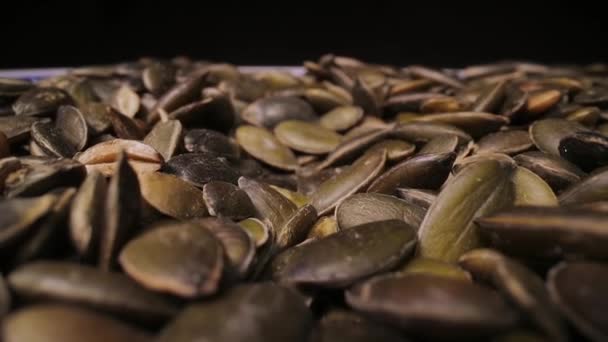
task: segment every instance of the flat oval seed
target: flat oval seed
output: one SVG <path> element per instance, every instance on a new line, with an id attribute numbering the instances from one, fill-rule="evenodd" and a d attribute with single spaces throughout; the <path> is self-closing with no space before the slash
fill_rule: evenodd
<path id="1" fill-rule="evenodd" d="M 566 188 L 573 184 L 578 182 L 585 176 L 584 172 L 574 165 L 562 158 L 538 151 L 534 151 L 516 155 L 513 159 L 521 166 L 530 170 L 543 179 L 556 193 L 560 193 Z"/>
<path id="2" fill-rule="evenodd" d="M 207 216 L 208 214 L 202 191 L 189 183 L 175 176 L 158 172 L 147 172 L 138 174 L 138 177 L 142 196 L 145 201 L 160 212 L 171 217 L 182 220 L 186 220 L 194 218 Z"/>
<path id="3" fill-rule="evenodd" d="M 266 223 L 275 234 L 283 225 L 296 211 L 297 207 L 291 202 L 277 191 L 265 183 L 242 177 L 237 180 L 240 188 L 247 193 L 255 208 L 257 217 Z"/>
<path id="4" fill-rule="evenodd" d="M 387 161 L 391 162 L 400 161 L 406 158 L 414 153 L 416 146 L 402 140 L 387 139 L 377 143 L 368 149 L 365 153 L 381 153 L 385 149 L 387 153 Z"/>
<path id="5" fill-rule="evenodd" d="M 340 132 L 348 130 L 354 126 L 363 118 L 364 114 L 362 108 L 355 106 L 340 106 L 326 113 L 320 118 L 319 123 L 322 127 L 335 131 Z"/>
<path id="6" fill-rule="evenodd" d="M 295 156 L 291 150 L 284 145 L 269 131 L 265 129 L 253 126 L 240 126 L 236 131 L 236 139 L 240 146 L 248 153 L 257 159 L 265 163 L 283 170 L 295 170 L 298 166 Z"/>
<path id="7" fill-rule="evenodd" d="M 459 140 L 457 136 L 453 135 L 442 135 L 432 139 L 423 146 L 418 153 L 419 155 L 426 154 L 440 154 L 445 153 L 456 152 L 458 145 Z"/>
<path id="8" fill-rule="evenodd" d="M 335 218 L 332 216 L 324 216 L 320 217 L 310 230 L 308 234 L 307 239 L 320 239 L 330 235 L 338 232 L 340 229 Z"/>
<path id="9" fill-rule="evenodd" d="M 184 81 L 175 85 L 164 94 L 157 102 L 155 106 L 146 119 L 149 124 L 158 121 L 160 111 L 163 110 L 168 113 L 188 103 L 193 101 L 200 96 L 200 92 L 205 82 L 207 74 L 205 73 L 197 73 Z"/>
<path id="10" fill-rule="evenodd" d="M 91 258 L 96 253 L 103 227 L 104 221 L 104 207 L 106 199 L 107 186 L 107 182 L 104 176 L 100 172 L 93 171 L 88 173 L 87 177 L 79 189 L 75 196 L 70 210 L 69 223 L 70 235 L 72 243 L 79 255 L 86 259 Z"/>
<path id="11" fill-rule="evenodd" d="M 125 151 L 128 160 L 135 170 L 139 170 L 144 169 L 150 171 L 154 171 L 159 169 L 164 160 L 162 156 L 155 149 L 148 145 L 138 141 L 121 139 L 112 139 L 92 146 L 73 158 L 88 167 L 86 168 L 96 168 L 97 165 L 112 164 L 117 160 L 121 151 Z M 111 176 L 115 170 L 111 167 L 106 169 L 100 170 L 106 176 Z"/>
<path id="12" fill-rule="evenodd" d="M 273 128 L 282 121 L 291 120 L 314 121 L 317 117 L 312 107 L 306 102 L 296 97 L 286 96 L 272 96 L 257 100 L 246 107 L 241 114 L 243 120 L 253 125 L 269 128 Z"/>
<path id="13" fill-rule="evenodd" d="M 304 95 L 307 101 L 319 112 L 325 112 L 333 109 L 339 106 L 348 104 L 348 101 L 344 99 L 344 98 L 324 89 L 314 88 L 310 88 L 305 91 Z"/>
<path id="14" fill-rule="evenodd" d="M 286 120 L 278 124 L 274 129 L 274 134 L 278 140 L 287 146 L 297 151 L 312 154 L 325 154 L 331 152 L 340 144 L 342 137 L 338 134 L 317 124 L 295 120 Z"/>
<path id="15" fill-rule="evenodd" d="M 299 208 L 309 203 L 310 199 L 306 196 L 298 192 L 295 192 L 288 189 L 273 185 L 269 185 L 271 187 L 282 195 L 290 201 Z"/>
<path id="16" fill-rule="evenodd" d="M 62 131 L 50 123 L 36 122 L 32 124 L 31 133 L 33 140 L 41 151 L 50 156 L 61 158 L 71 158 L 77 152 L 76 147 L 69 142 L 64 136 Z"/>
<path id="17" fill-rule="evenodd" d="M 140 99 L 138 95 L 131 88 L 127 86 L 122 86 L 117 89 L 110 99 L 110 103 L 112 107 L 122 114 L 132 119 L 138 112 L 140 108 Z"/>
<path id="18" fill-rule="evenodd" d="M 553 341 L 568 341 L 568 334 L 557 309 L 552 302 L 541 278 L 523 265 L 516 261 L 496 251 L 489 249 L 477 249 L 467 253 L 459 259 L 459 264 L 473 275 L 475 279 L 490 282 L 496 288 L 509 297 L 512 302 L 527 316 L 530 321 L 542 331 Z"/>
<path id="19" fill-rule="evenodd" d="M 506 251 L 511 255 L 535 258 L 550 259 L 586 256 L 599 259 L 608 259 L 608 252 L 605 247 L 608 240 L 608 217 L 602 213 L 589 210 L 583 210 L 560 207 L 555 208 L 541 207 L 516 207 L 511 209 L 502 211 L 490 216 L 478 218 L 476 221 L 479 226 L 478 232 L 499 249 Z"/>
<path id="20" fill-rule="evenodd" d="M 199 224 L 191 223 L 170 223 L 156 228 L 130 241 L 120 253 L 120 263 L 127 274 L 143 286 L 152 290 L 166 292 L 185 298 L 194 298 L 213 294 L 217 290 L 223 267 L 223 249 L 221 244 L 209 231 Z"/>
<path id="21" fill-rule="evenodd" d="M 344 171 L 337 175 L 322 183 L 317 190 L 311 197 L 311 203 L 316 208 L 319 216 L 329 212 L 344 198 L 366 187 L 382 170 L 386 161 L 386 150 L 379 154 L 366 154 L 361 157 L 352 165 Z"/>
<path id="22" fill-rule="evenodd" d="M 428 338 L 453 338 L 465 340 L 469 338 L 491 335 L 515 326 L 517 315 L 498 294 L 474 283 L 446 277 L 421 274 L 375 277 L 347 291 L 346 300 L 350 306 L 369 315 L 395 323 L 406 330 Z"/>
<path id="23" fill-rule="evenodd" d="M 9 274 L 8 280 L 11 287 L 18 297 L 31 301 L 49 301 L 81 305 L 94 309 L 117 315 L 128 320 L 133 320 L 144 323 L 161 323 L 177 313 L 177 307 L 167 299 L 144 289 L 123 274 L 111 272 L 104 272 L 92 267 L 69 262 L 51 261 L 39 261 L 21 266 Z"/>
<path id="24" fill-rule="evenodd" d="M 27 139 L 30 135 L 31 127 L 33 123 L 38 122 L 51 122 L 48 118 L 44 119 L 31 117 L 15 116 L 10 116 L 6 117 L 0 117 L 0 130 L 5 134 L 10 144 L 20 142 Z"/>
<path id="25" fill-rule="evenodd" d="M 5 247 L 26 234 L 33 228 L 33 224 L 48 213 L 49 213 L 57 198 L 54 194 L 47 194 L 39 197 L 27 198 L 17 198 L 5 200 L 0 202 L 0 246 Z"/>
<path id="26" fill-rule="evenodd" d="M 272 263 L 272 275 L 274 280 L 284 283 L 293 284 L 304 284 L 328 287 L 345 287 L 363 278 L 392 268 L 412 252 L 416 243 L 415 229 L 402 221 L 393 220 L 369 223 L 338 232 L 322 239 L 316 240 L 290 248 L 277 256 Z"/>
<path id="27" fill-rule="evenodd" d="M 457 136 L 460 144 L 462 144 L 472 140 L 471 136 L 460 129 L 454 126 L 437 123 L 417 122 L 413 122 L 409 123 L 397 125 L 391 132 L 390 136 L 394 138 L 401 139 L 416 143 L 424 143 L 428 142 L 434 138 L 445 135 L 453 135 Z"/>
<path id="28" fill-rule="evenodd" d="M 106 104 L 94 102 L 90 102 L 79 105 L 79 109 L 80 109 L 91 133 L 95 135 L 100 134 L 109 129 L 111 125 L 110 118 L 112 108 Z"/>
<path id="29" fill-rule="evenodd" d="M 146 136 L 142 142 L 150 146 L 160 153 L 163 156 L 164 160 L 169 160 L 176 153 L 180 146 L 183 132 L 183 127 L 180 121 L 174 120 L 168 120 L 166 121 L 158 122 Z"/>
<path id="30" fill-rule="evenodd" d="M 608 303 L 605 293 L 605 289 L 608 284 L 608 268 L 605 264 L 586 262 L 563 262 L 552 268 L 548 275 L 547 286 L 552 299 L 560 307 L 561 311 L 577 329 L 581 333 L 592 341 L 605 341 L 608 337 L 608 323 L 606 322 Z"/>
<path id="31" fill-rule="evenodd" d="M 472 136 L 474 138 L 478 138 L 492 132 L 496 131 L 501 127 L 508 124 L 509 120 L 505 117 L 488 113 L 480 112 L 455 112 L 453 113 L 445 113 L 424 115 L 414 120 L 417 122 L 427 122 L 451 125 L 461 129 Z"/>
<path id="32" fill-rule="evenodd" d="M 418 189 L 414 188 L 397 188 L 396 192 L 398 197 L 402 199 L 408 203 L 418 206 L 426 210 L 435 201 L 437 197 L 437 193 L 431 190 Z"/>
<path id="33" fill-rule="evenodd" d="M 57 305 L 47 305 L 26 307 L 10 315 L 3 323 L 2 337 L 4 342 L 80 342 L 84 341 L 91 342 L 150 342 L 154 339 L 148 334 L 104 315 L 80 308 L 71 306 Z"/>
<path id="34" fill-rule="evenodd" d="M 559 148 L 559 144 L 562 139 L 567 136 L 574 133 L 588 131 L 588 129 L 577 123 L 561 119 L 556 119 L 553 118 L 549 119 L 539 120 L 530 125 L 529 130 L 530 137 L 539 150 L 556 156 L 560 156 Z"/>
<path id="35" fill-rule="evenodd" d="M 76 151 L 79 151 L 83 149 L 87 142 L 88 132 L 88 127 L 85 119 L 82 113 L 78 108 L 71 106 L 61 106 L 58 110 L 55 122 L 55 126 L 60 130 L 63 137 L 69 144 L 73 146 Z"/>
<path id="36" fill-rule="evenodd" d="M 230 290 L 222 296 L 204 303 L 192 304 L 185 309 L 176 319 L 161 331 L 158 342 L 181 342 L 202 341 L 225 342 L 245 341 L 254 342 L 283 342 L 287 341 L 304 342 L 308 340 L 308 333 L 312 326 L 312 315 L 304 303 L 304 298 L 293 290 L 282 287 L 269 282 L 255 284 L 241 285 Z"/>
<path id="37" fill-rule="evenodd" d="M 580 132 L 567 136 L 560 141 L 558 148 L 562 157 L 570 161 L 585 170 L 589 171 L 602 166 L 608 165 L 608 137 L 595 132 Z"/>
<path id="38" fill-rule="evenodd" d="M 126 153 L 122 152 L 115 166 L 116 172 L 110 181 L 107 193 L 105 207 L 106 216 L 100 242 L 99 259 L 99 265 L 104 270 L 110 270 L 115 264 L 116 258 L 122 247 L 132 236 L 138 226 L 140 218 L 140 205 L 141 199 L 139 182 L 137 176 L 127 161 Z"/>
<path id="39" fill-rule="evenodd" d="M 508 131 L 503 131 L 490 134 L 485 136 L 478 141 L 475 150 L 475 154 L 492 153 L 502 153 L 512 155 L 520 153 L 530 149 L 533 145 L 533 143 L 528 132 L 516 130 L 512 130 Z"/>
<path id="40" fill-rule="evenodd" d="M 253 218 L 250 218 L 243 220 L 238 223 L 250 236 L 255 243 L 256 247 L 258 248 L 264 245 L 268 240 L 270 235 L 268 226 L 261 221 L 257 219 Z"/>
<path id="41" fill-rule="evenodd" d="M 444 182 L 449 174 L 456 155 L 455 153 L 446 153 L 444 154 L 433 154 L 419 155 L 404 161 L 394 166 L 379 176 L 368 188 L 366 192 L 375 192 L 388 194 L 392 194 L 399 187 L 411 187 L 429 189 L 438 189 Z"/>
<path id="42" fill-rule="evenodd" d="M 512 183 L 514 187 L 514 206 L 521 206 L 531 205 L 542 206 L 557 206 L 559 201 L 548 184 L 537 175 L 528 169 L 518 166 L 512 176 Z"/>
<path id="43" fill-rule="evenodd" d="M 504 98 L 506 93 L 506 81 L 501 81 L 486 87 L 486 88 L 471 106 L 471 111 L 478 112 L 495 112 L 500 104 Z"/>
<path id="44" fill-rule="evenodd" d="M 239 158 L 239 148 L 229 137 L 217 131 L 206 129 L 195 129 L 188 131 L 184 137 L 184 147 L 190 152 L 197 152 L 210 153 L 229 158 Z"/>
<path id="45" fill-rule="evenodd" d="M 558 103 L 562 95 L 560 91 L 551 89 L 552 90 L 546 90 L 531 94 L 528 99 L 526 104 L 526 108 L 528 112 L 535 114 L 539 114 L 545 112 L 553 106 Z"/>
<path id="46" fill-rule="evenodd" d="M 373 321 L 363 316 L 350 311 L 345 311 L 336 309 L 324 315 L 318 323 L 311 336 L 310 342 L 329 342 L 338 341 L 361 342 L 377 341 L 390 342 L 407 342 L 408 340 L 402 336 L 401 332 L 390 326 Z"/>
<path id="47" fill-rule="evenodd" d="M 364 151 L 378 142 L 386 138 L 390 134 L 390 129 L 385 128 L 383 129 L 374 129 L 374 130 L 353 138 L 349 139 L 345 137 L 344 141 L 340 144 L 327 156 L 325 160 L 316 166 L 316 170 L 321 170 L 335 164 L 347 162 L 353 160 Z"/>
<path id="48" fill-rule="evenodd" d="M 512 191 L 510 181 L 512 171 L 510 165 L 503 165 L 496 161 L 488 160 L 471 164 L 449 181 L 442 190 L 427 212 L 418 232 L 420 241 L 419 254 L 423 257 L 432 258 L 448 262 L 455 262 L 463 254 L 469 250 L 479 247 L 481 241 L 476 231 L 474 219 L 487 213 L 493 213 L 512 204 Z"/>
<path id="49" fill-rule="evenodd" d="M 571 186 L 559 196 L 560 205 L 564 205 L 585 203 L 606 200 L 608 200 L 608 170 L 602 170 L 593 174 L 592 174 L 581 181 Z"/>
<path id="50" fill-rule="evenodd" d="M 33 116 L 38 116 L 52 114 L 62 105 L 70 104 L 71 100 L 70 95 L 66 92 L 64 90 L 52 87 L 35 87 L 22 94 L 14 103 L 12 107 L 16 115 Z"/>
<path id="51" fill-rule="evenodd" d="M 438 83 L 447 85 L 454 88 L 462 88 L 465 86 L 461 82 L 456 79 L 451 77 L 440 71 L 429 68 L 424 66 L 418 65 L 414 65 L 412 66 L 408 66 L 407 69 L 411 74 L 417 76 L 421 78 L 427 79 Z"/>
<path id="52" fill-rule="evenodd" d="M 362 193 L 352 195 L 346 198 L 336 207 L 335 216 L 340 229 L 346 229 L 363 224 L 367 223 L 392 219 L 402 220 L 412 227 L 417 228 L 424 217 L 424 210 L 417 206 L 408 203 L 393 196 L 375 193 Z"/>
<path id="53" fill-rule="evenodd" d="M 237 220 L 247 218 L 255 215 L 255 208 L 252 203 L 246 192 L 239 188 L 235 185 L 230 183 L 219 181 L 212 181 L 204 185 L 203 192 L 203 196 L 209 212 L 210 216 L 226 217 Z"/>

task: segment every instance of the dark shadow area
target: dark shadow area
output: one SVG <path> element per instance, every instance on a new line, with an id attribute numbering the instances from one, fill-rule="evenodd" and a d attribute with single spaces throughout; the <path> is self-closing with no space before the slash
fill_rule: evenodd
<path id="1" fill-rule="evenodd" d="M 606 61 L 608 46 L 605 39 L 608 29 L 599 6 L 572 2 L 551 2 L 537 8 L 507 3 L 495 3 L 466 7 L 450 2 L 432 3 L 396 2 L 389 4 L 362 2 L 336 5 L 331 9 L 329 4 L 291 2 L 259 8 L 254 4 L 167 1 L 131 2 L 99 1 L 33 3 L 25 0 L 4 11 L 1 26 L 3 34 L 0 68 L 56 66 L 107 63 L 133 59 L 142 56 L 170 57 L 181 54 L 197 58 L 251 65 L 294 65 L 329 52 L 357 57 L 372 62 L 398 64 L 420 63 L 432 65 L 453 66 L 504 59 L 525 59 L 548 63 L 585 63 Z"/>

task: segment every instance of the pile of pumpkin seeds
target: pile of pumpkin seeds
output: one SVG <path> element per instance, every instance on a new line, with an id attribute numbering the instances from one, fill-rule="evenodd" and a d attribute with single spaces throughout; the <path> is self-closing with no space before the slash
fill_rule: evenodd
<path id="1" fill-rule="evenodd" d="M 405 67 L 371 64 L 344 56 L 326 55 L 304 63 L 304 76 L 275 70 L 244 73 L 232 65 L 179 57 L 169 60 L 146 58 L 124 64 L 75 68 L 63 75 L 35 82 L 0 78 L 0 244 L 1 262 L 0 293 L 1 339 L 6 342 L 137 341 L 266 341 L 554 341 L 608 341 L 608 65 L 552 66 L 513 61 L 451 69 L 435 69 L 419 65 Z"/>

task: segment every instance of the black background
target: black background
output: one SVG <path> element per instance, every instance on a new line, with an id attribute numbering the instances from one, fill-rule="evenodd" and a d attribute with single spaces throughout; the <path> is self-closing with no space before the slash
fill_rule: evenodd
<path id="1" fill-rule="evenodd" d="M 608 16 L 599 2 L 551 2 L 535 5 L 488 1 L 466 6 L 458 2 L 356 2 L 345 3 L 283 2 L 260 7 L 258 3 L 240 2 L 151 1 L 146 2 L 88 1 L 39 3 L 26 1 L 12 2 L 10 8 L 4 7 L 0 22 L 1 37 L 0 68 L 69 66 L 116 62 L 135 59 L 141 56 L 171 57 L 182 54 L 196 58 L 250 65 L 296 65 L 307 59 L 315 59 L 327 52 L 353 56 L 372 62 L 402 65 L 413 63 L 441 66 L 459 66 L 502 59 L 523 59 L 547 63 L 584 63 L 608 61 Z"/>

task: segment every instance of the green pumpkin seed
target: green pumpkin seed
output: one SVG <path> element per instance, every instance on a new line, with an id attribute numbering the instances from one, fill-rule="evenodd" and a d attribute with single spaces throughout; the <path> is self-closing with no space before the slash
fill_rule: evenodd
<path id="1" fill-rule="evenodd" d="M 338 107 L 349 104 L 348 100 L 327 90 L 319 88 L 312 88 L 306 90 L 304 94 L 306 99 L 314 108 L 318 112 L 326 112 Z"/>
<path id="2" fill-rule="evenodd" d="M 458 266 L 453 264 L 433 259 L 421 258 L 415 258 L 410 261 L 402 268 L 398 270 L 398 274 L 424 274 L 444 277 L 471 282 L 471 277 L 469 273 Z"/>
<path id="3" fill-rule="evenodd" d="M 321 170 L 335 164 L 344 163 L 355 159 L 366 150 L 370 147 L 386 138 L 390 132 L 390 128 L 384 128 L 386 129 L 375 130 L 347 140 L 346 136 L 344 141 L 340 144 L 327 156 L 325 160 L 316 166 L 316 170 Z"/>
<path id="4" fill-rule="evenodd" d="M 370 223 L 337 232 L 322 239 L 316 240 L 290 248 L 277 256 L 272 263 L 272 271 L 273 279 L 282 283 L 295 284 L 304 284 L 331 287 L 345 287 L 365 277 L 391 269 L 412 252 L 416 243 L 415 229 L 402 221 L 396 220 L 390 220 Z"/>
<path id="5" fill-rule="evenodd" d="M 185 222 L 187 223 L 170 223 L 162 225 L 130 241 L 120 253 L 120 263 L 127 274 L 143 286 L 155 291 L 167 292 L 185 298 L 194 298 L 213 294 L 217 290 L 223 267 L 223 250 L 222 245 L 209 230 L 198 224 Z"/>
<path id="6" fill-rule="evenodd" d="M 271 187 L 282 195 L 290 201 L 299 208 L 309 203 L 310 202 L 310 198 L 298 192 L 291 191 L 287 189 L 278 186 L 272 185 L 269 186 Z"/>
<path id="7" fill-rule="evenodd" d="M 297 210 L 296 206 L 277 191 L 264 183 L 242 177 L 238 181 L 239 187 L 246 192 L 254 206 L 256 211 L 256 216 L 269 226 L 272 231 L 276 233 L 288 220 Z"/>
<path id="8" fill-rule="evenodd" d="M 257 219 L 253 218 L 248 218 L 237 223 L 249 234 L 251 238 L 255 243 L 256 248 L 259 248 L 265 244 L 268 240 L 270 235 L 268 226 L 261 221 Z"/>
<path id="9" fill-rule="evenodd" d="M 298 167 L 296 158 L 292 151 L 275 138 L 273 134 L 266 129 L 253 126 L 240 126 L 236 132 L 236 139 L 240 146 L 248 153 L 257 159 L 269 165 L 285 170 L 294 170 Z"/>
<path id="10" fill-rule="evenodd" d="M 509 120 L 505 117 L 483 112 L 455 112 L 453 113 L 449 113 L 431 114 L 419 117 L 414 121 L 419 122 L 427 122 L 451 125 L 461 129 L 472 136 L 474 138 L 478 138 L 492 132 L 496 131 L 501 127 L 508 124 Z"/>
<path id="11" fill-rule="evenodd" d="M 168 121 L 158 122 L 146 136 L 143 140 L 143 142 L 153 148 L 161 154 L 165 161 L 172 158 L 175 153 L 180 149 L 183 129 L 182 124 L 176 120 L 166 120 Z"/>
<path id="12" fill-rule="evenodd" d="M 608 170 L 601 169 L 596 173 L 592 174 L 566 189 L 559 197 L 559 201 L 561 205 L 577 204 L 584 203 L 606 200 L 608 199 Z"/>
<path id="13" fill-rule="evenodd" d="M 364 115 L 362 108 L 355 106 L 339 106 L 326 113 L 320 118 L 319 123 L 322 127 L 335 131 L 340 132 L 345 131 L 351 128 L 359 122 L 360 122 Z"/>
<path id="14" fill-rule="evenodd" d="M 517 167 L 512 176 L 512 181 L 514 188 L 514 206 L 521 206 L 531 205 L 542 206 L 557 206 L 559 201 L 548 184 L 537 175 L 528 169 L 521 167 Z"/>
<path id="15" fill-rule="evenodd" d="M 375 144 L 366 151 L 366 153 L 380 153 L 385 149 L 387 153 L 387 161 L 390 162 L 400 161 L 406 158 L 414 153 L 416 146 L 402 140 L 387 139 L 379 142 Z"/>
<path id="16" fill-rule="evenodd" d="M 293 120 L 286 120 L 278 124 L 274 129 L 274 134 L 278 140 L 287 146 L 297 151 L 312 154 L 323 154 L 331 152 L 340 144 L 342 137 L 336 133 L 319 125 L 303 121 Z"/>
<path id="17" fill-rule="evenodd" d="M 471 106 L 471 111 L 476 112 L 495 112 L 498 108 L 505 97 L 506 91 L 506 81 L 501 81 L 491 85 L 487 86 L 484 90 Z"/>
<path id="18" fill-rule="evenodd" d="M 540 177 L 557 193 L 559 193 L 569 186 L 580 181 L 586 174 L 577 167 L 569 162 L 559 157 L 548 154 L 538 151 L 533 151 L 516 155 L 513 159 L 521 166 L 530 170 Z"/>
<path id="19" fill-rule="evenodd" d="M 361 193 L 352 195 L 346 198 L 336 207 L 335 216 L 340 229 L 348 229 L 362 224 L 393 219 L 402 220 L 412 227 L 417 228 L 424 217 L 424 211 L 419 207 L 412 205 L 393 196 L 375 193 Z"/>
<path id="20" fill-rule="evenodd" d="M 458 145 L 458 137 L 454 135 L 442 135 L 432 139 L 423 146 L 418 153 L 419 155 L 426 154 L 441 154 L 445 153 L 456 152 Z"/>
<path id="21" fill-rule="evenodd" d="M 406 202 L 424 209 L 428 209 L 432 203 L 436 200 L 437 193 L 431 190 L 418 189 L 412 188 L 397 188 L 396 191 L 398 197 L 402 199 Z"/>
<path id="22" fill-rule="evenodd" d="M 556 156 L 560 156 L 559 148 L 559 144 L 562 139 L 567 136 L 574 133 L 588 131 L 588 129 L 577 123 L 561 119 L 545 119 L 536 121 L 529 127 L 529 131 L 530 137 L 538 149 L 546 153 Z"/>
<path id="23" fill-rule="evenodd" d="M 330 235 L 336 233 L 340 230 L 336 219 L 332 216 L 324 216 L 320 217 L 310 230 L 308 234 L 307 239 L 320 239 Z"/>
<path id="24" fill-rule="evenodd" d="M 462 144 L 471 140 L 472 140 L 471 136 L 460 129 L 454 126 L 437 123 L 417 122 L 413 122 L 409 123 L 397 125 L 391 132 L 389 136 L 399 139 L 401 139 L 416 143 L 426 143 L 434 138 L 445 135 L 456 135 L 459 139 L 459 144 Z"/>
<path id="25" fill-rule="evenodd" d="M 312 107 L 306 102 L 296 97 L 286 96 L 272 96 L 257 100 L 245 108 L 241 115 L 244 121 L 256 126 L 269 128 L 273 128 L 282 121 L 289 120 L 316 121 L 317 117 Z"/>
<path id="26" fill-rule="evenodd" d="M 533 145 L 528 132 L 516 130 L 510 130 L 508 131 L 497 132 L 485 136 L 479 140 L 473 153 L 479 154 L 488 153 L 502 153 L 512 155 L 520 153 L 530 149 Z"/>

